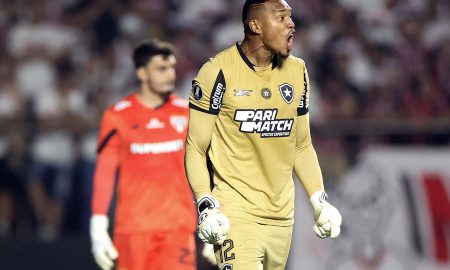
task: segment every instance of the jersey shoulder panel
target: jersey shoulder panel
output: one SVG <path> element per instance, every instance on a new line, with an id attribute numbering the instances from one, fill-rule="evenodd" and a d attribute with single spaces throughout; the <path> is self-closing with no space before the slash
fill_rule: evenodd
<path id="1" fill-rule="evenodd" d="M 204 64 L 193 81 L 189 102 L 189 107 L 196 110 L 211 114 L 217 115 L 220 111 L 223 96 L 226 89 L 226 82 L 223 68 L 234 62 L 233 55 L 233 46 L 221 52 Z"/>
<path id="2" fill-rule="evenodd" d="M 133 107 L 134 103 L 134 99 L 133 98 L 134 94 L 131 94 L 127 96 L 109 106 L 107 110 L 116 113 L 118 113 L 126 111 Z"/>
<path id="3" fill-rule="evenodd" d="M 177 107 L 183 109 L 187 109 L 188 107 L 188 101 L 186 99 L 182 98 L 175 94 L 171 94 L 169 102 L 170 102 L 172 106 Z"/>
<path id="4" fill-rule="evenodd" d="M 305 66 L 305 61 L 302 59 L 298 57 L 291 55 L 290 56 L 286 58 L 287 65 L 288 64 L 289 64 L 301 67 L 302 70 Z"/>
<path id="5" fill-rule="evenodd" d="M 210 60 L 217 66 L 217 67 L 222 68 L 229 66 L 235 63 L 236 59 L 236 54 L 235 49 L 236 51 L 236 46 L 234 45 L 220 52 Z"/>
<path id="6" fill-rule="evenodd" d="M 309 111 L 309 105 L 310 87 L 308 71 L 307 70 L 305 61 L 301 58 L 290 55 L 286 60 L 288 64 L 291 64 L 296 66 L 299 68 L 301 76 L 303 80 L 303 86 L 301 98 L 297 108 L 297 115 L 299 116 L 307 114 Z"/>

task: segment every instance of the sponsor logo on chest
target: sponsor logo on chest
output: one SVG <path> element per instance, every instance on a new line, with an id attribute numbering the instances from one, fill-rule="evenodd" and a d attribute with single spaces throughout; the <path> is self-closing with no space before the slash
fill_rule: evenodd
<path id="1" fill-rule="evenodd" d="M 154 143 L 131 143 L 130 146 L 130 153 L 138 155 L 153 154 L 162 154 L 166 153 L 177 152 L 183 149 L 184 145 L 184 143 L 182 139 L 176 139 L 178 140 L 174 140 Z"/>
<path id="2" fill-rule="evenodd" d="M 243 96 L 250 96 L 252 92 L 252 90 L 234 90 L 234 96 L 242 97 Z"/>
<path id="3" fill-rule="evenodd" d="M 234 121 L 240 122 L 240 131 L 247 133 L 259 133 L 261 138 L 280 137 L 285 137 L 289 136 L 293 126 L 294 122 L 294 118 L 284 119 L 277 119 L 278 109 L 259 109 L 255 110 L 236 110 L 234 117 Z"/>

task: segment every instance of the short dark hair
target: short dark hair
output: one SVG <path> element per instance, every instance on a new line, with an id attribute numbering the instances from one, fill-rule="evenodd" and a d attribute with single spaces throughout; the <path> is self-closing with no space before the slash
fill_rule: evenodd
<path id="1" fill-rule="evenodd" d="M 175 50 L 172 44 L 165 42 L 153 38 L 151 39 L 147 39 L 139 43 L 139 45 L 134 49 L 133 54 L 133 58 L 134 64 L 136 69 L 146 66 L 152 57 L 157 55 L 161 55 L 166 58 L 171 55 L 173 55 Z"/>
<path id="2" fill-rule="evenodd" d="M 247 29 L 248 27 L 247 22 L 248 16 L 250 12 L 251 6 L 265 3 L 268 0 L 246 0 L 243 7 L 242 14 L 242 22 L 244 25 L 244 29 L 248 30 Z"/>

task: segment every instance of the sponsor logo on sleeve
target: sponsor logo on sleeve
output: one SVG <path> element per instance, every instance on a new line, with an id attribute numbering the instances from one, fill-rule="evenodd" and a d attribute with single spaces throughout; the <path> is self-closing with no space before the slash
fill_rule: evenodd
<path id="1" fill-rule="evenodd" d="M 201 87 L 199 86 L 197 82 L 193 82 L 192 88 L 192 92 L 194 99 L 198 101 L 202 99 L 203 95 Z"/>
<path id="2" fill-rule="evenodd" d="M 173 100 L 172 103 L 175 106 L 184 108 L 188 108 L 188 104 L 189 104 L 187 100 L 181 98 L 177 98 Z"/>
<path id="3" fill-rule="evenodd" d="M 222 100 L 225 90 L 225 86 L 221 83 L 219 82 L 213 92 L 212 100 L 211 105 L 211 109 L 215 111 L 221 110 L 220 109 L 222 104 Z"/>
<path id="4" fill-rule="evenodd" d="M 132 102 L 127 100 L 123 100 L 118 102 L 114 105 L 114 110 L 116 111 L 120 111 L 125 109 L 126 108 L 130 107 L 132 104 L 130 103 Z"/>

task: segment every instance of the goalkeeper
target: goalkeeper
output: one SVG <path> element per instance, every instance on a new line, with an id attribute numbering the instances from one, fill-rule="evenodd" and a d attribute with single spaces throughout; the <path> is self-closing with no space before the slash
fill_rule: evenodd
<path id="1" fill-rule="evenodd" d="M 187 175 L 191 188 L 196 196 L 199 215 L 198 236 L 205 242 L 214 244 L 216 259 L 220 269 L 231 270 L 284 270 L 289 252 L 294 214 L 294 185 L 291 174 L 294 170 L 309 198 L 314 211 L 313 231 L 321 238 L 335 238 L 340 234 L 341 216 L 337 209 L 328 202 L 317 157 L 311 141 L 309 119 L 309 102 L 310 88 L 308 75 L 304 61 L 291 55 L 295 26 L 291 17 L 291 7 L 283 0 L 247 0 L 243 7 L 244 40 L 218 54 L 203 66 L 194 80 L 190 100 L 190 119 L 185 158 Z"/>
<path id="2" fill-rule="evenodd" d="M 93 255 L 99 267 L 105 270 L 112 269 L 116 262 L 116 269 L 138 270 L 159 269 L 194 270 L 196 261 L 194 236 L 196 216 L 191 193 L 185 177 L 184 164 L 184 145 L 187 129 L 188 113 L 187 102 L 172 93 L 175 82 L 175 59 L 171 45 L 155 40 L 145 40 L 134 50 L 133 57 L 137 76 L 141 83 L 141 88 L 110 107 L 104 112 L 99 135 L 98 154 L 95 172 L 92 205 L 93 214 L 90 221 L 90 231 Z M 114 228 L 114 245 L 108 233 L 109 221 L 107 214 L 113 191 L 116 174 L 118 178 L 117 190 L 118 196 Z"/>

